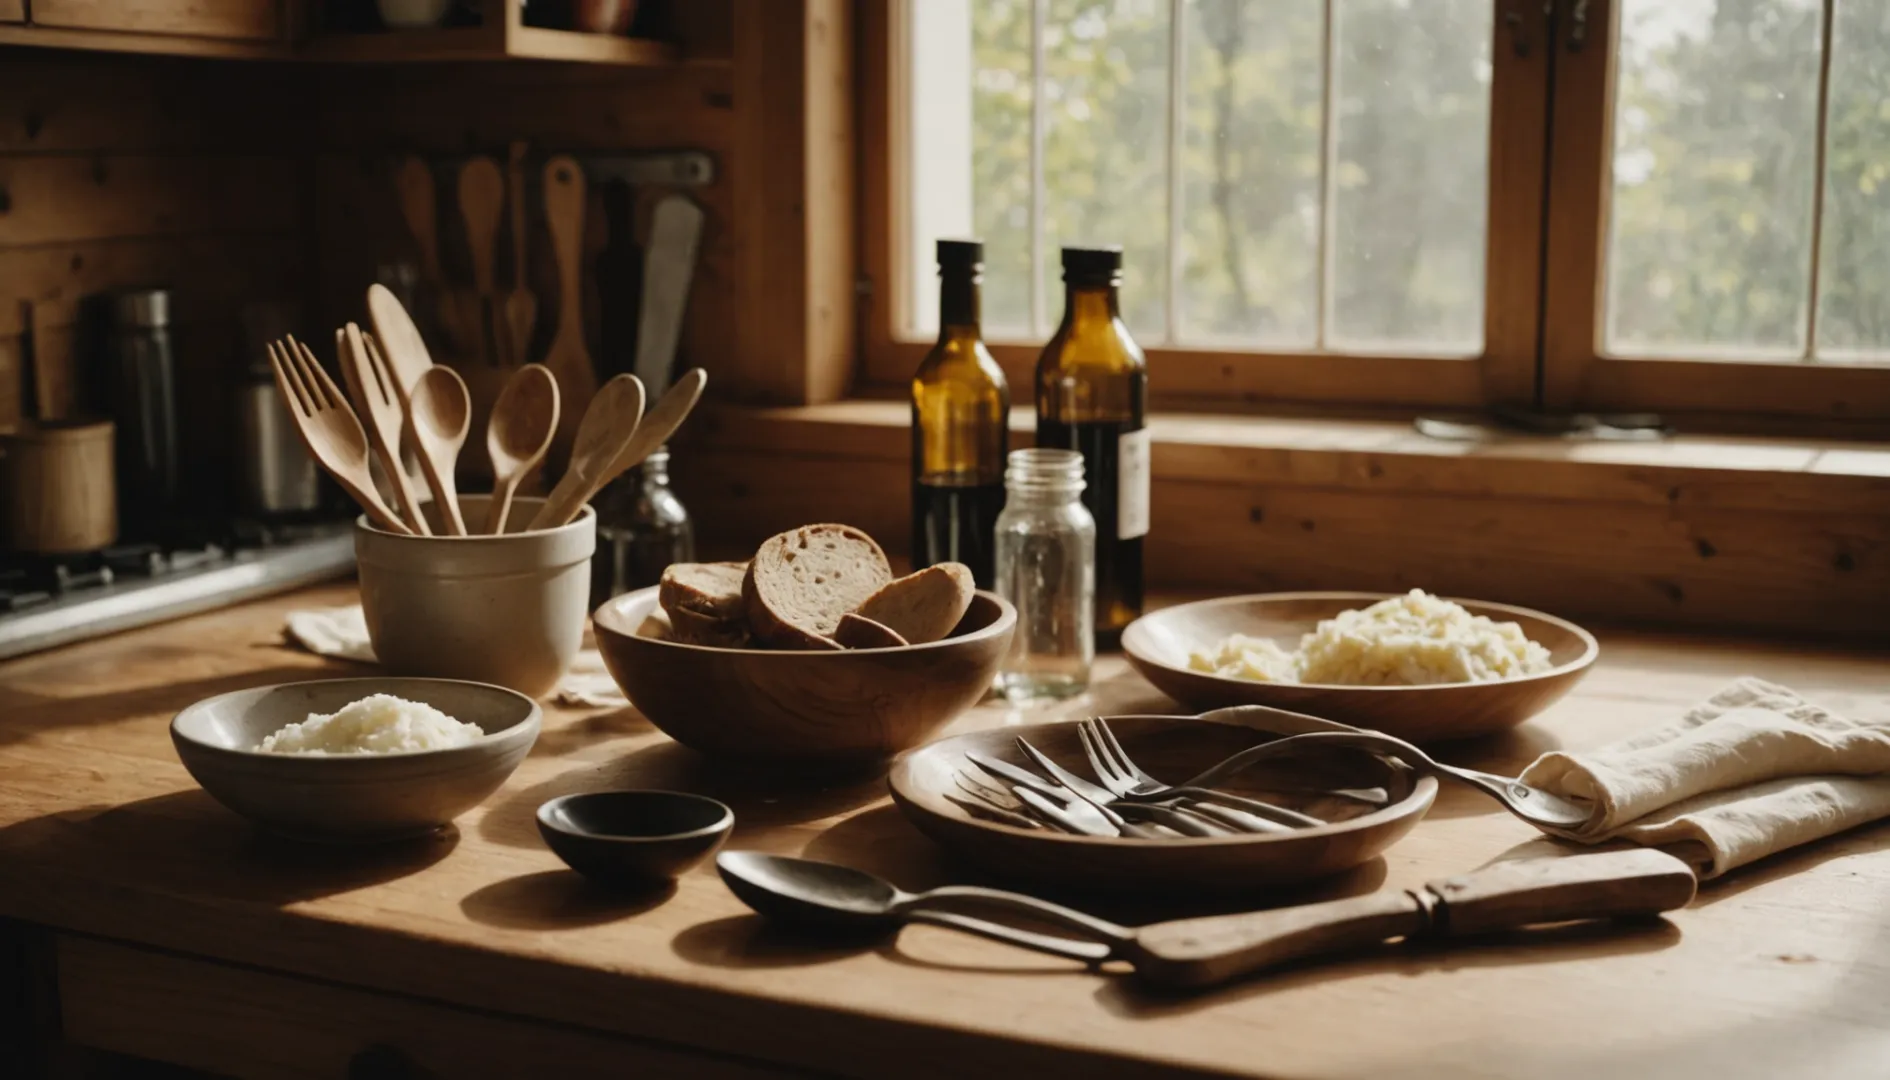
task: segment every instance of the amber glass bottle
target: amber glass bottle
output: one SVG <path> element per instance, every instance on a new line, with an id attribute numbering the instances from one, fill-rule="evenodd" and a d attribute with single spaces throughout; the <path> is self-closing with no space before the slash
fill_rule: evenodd
<path id="1" fill-rule="evenodd" d="M 1004 473 L 1008 444 L 1009 389 L 1003 374 L 981 339 L 980 318 L 982 242 L 941 240 L 936 244 L 940 278 L 940 330 L 938 340 L 919 366 L 912 383 L 912 466 L 913 564 L 916 569 L 951 560 L 967 564 L 981 588 L 992 587 L 994 525 L 1005 503 Z"/>
<path id="2" fill-rule="evenodd" d="M 1036 370 L 1037 446 L 1080 451 L 1084 460 L 1086 485 L 1081 498 L 1096 522 L 1094 607 L 1098 646 L 1114 645 L 1125 626 L 1140 614 L 1144 600 L 1143 539 L 1149 527 L 1149 445 L 1145 423 L 1147 362 L 1120 317 L 1118 298 L 1122 261 L 1120 248 L 1064 248 L 1061 253 L 1067 300 L 1062 322 L 1041 355 Z"/>

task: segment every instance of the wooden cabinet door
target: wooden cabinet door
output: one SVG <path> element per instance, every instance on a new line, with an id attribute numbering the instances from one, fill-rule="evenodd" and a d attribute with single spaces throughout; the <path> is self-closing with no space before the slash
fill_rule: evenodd
<path id="1" fill-rule="evenodd" d="M 0 0 L 0 23 L 14 23 L 25 22 L 24 0 Z"/>
<path id="2" fill-rule="evenodd" d="M 282 0 L 34 0 L 33 9 L 34 25 L 57 28 L 173 35 L 236 40 L 269 40 L 279 38 L 282 32 Z M 9 5 L 17 5 L 18 0 L 0 0 L 0 13 Z"/>

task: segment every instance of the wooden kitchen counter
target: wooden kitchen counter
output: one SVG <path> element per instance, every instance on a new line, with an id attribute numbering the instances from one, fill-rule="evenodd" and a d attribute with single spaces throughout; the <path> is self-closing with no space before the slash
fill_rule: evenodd
<path id="1" fill-rule="evenodd" d="M 746 1076 L 821 1073 L 912 1077 L 1227 1074 L 1278 1076 L 1890 1076 L 1890 827 L 1872 827 L 1773 859 L 1703 888 L 1693 906 L 1656 925 L 1564 928 L 1446 949 L 1390 947 L 1365 957 L 1291 970 L 1195 998 L 1148 997 L 1120 977 L 927 927 L 867 946 L 818 945 L 763 927 L 704 867 L 668 894 L 622 900 L 592 890 L 541 846 L 532 812 L 558 793 L 624 786 L 687 788 L 724 798 L 739 815 L 732 844 L 862 865 L 911 888 L 966 878 L 887 804 L 883 776 L 813 787 L 711 763 L 671 743 L 632 711 L 550 709 L 536 750 L 501 791 L 440 838 L 377 850 L 306 848 L 269 839 L 212 802 L 178 765 L 165 728 L 175 710 L 208 695 L 264 683 L 362 672 L 281 646 L 285 610 L 350 601 L 351 589 L 331 586 L 0 664 L 0 913 L 57 995 L 57 1022 L 71 1042 L 240 1075 Z M 1548 747 L 1585 747 L 1664 720 L 1745 672 L 1782 682 L 1845 714 L 1890 718 L 1890 656 L 1880 652 L 1603 630 L 1601 663 L 1569 699 L 1507 737 L 1450 749 L 1449 761 L 1513 771 Z M 1479 866 L 1534 837 L 1484 797 L 1447 787 L 1428 820 L 1384 858 L 1295 900 L 1406 886 Z M 1028 719 L 1087 711 L 1163 711 L 1170 704 L 1112 658 L 1091 698 Z M 993 704 L 960 719 L 960 729 L 1021 718 Z"/>

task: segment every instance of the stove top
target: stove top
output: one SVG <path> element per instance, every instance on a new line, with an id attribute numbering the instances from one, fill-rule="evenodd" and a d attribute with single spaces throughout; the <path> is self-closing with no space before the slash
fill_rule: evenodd
<path id="1" fill-rule="evenodd" d="M 0 552 L 0 658 L 16 656 L 219 607 L 351 573 L 354 565 L 352 527 L 347 521 L 276 524 L 240 520 L 169 528 L 164 540 L 125 543 L 97 552 L 52 557 Z"/>

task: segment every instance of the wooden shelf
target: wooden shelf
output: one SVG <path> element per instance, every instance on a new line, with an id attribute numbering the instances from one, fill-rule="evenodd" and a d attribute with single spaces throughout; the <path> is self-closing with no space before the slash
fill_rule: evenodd
<path id="1" fill-rule="evenodd" d="M 669 64 L 679 59 L 679 50 L 669 43 L 609 35 L 583 33 L 518 25 L 317 36 L 304 43 L 296 55 L 315 61 L 383 63 L 527 59 L 632 66 Z"/>

